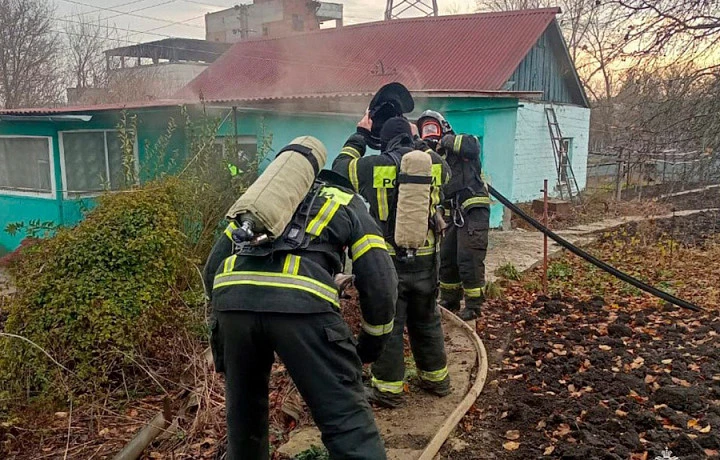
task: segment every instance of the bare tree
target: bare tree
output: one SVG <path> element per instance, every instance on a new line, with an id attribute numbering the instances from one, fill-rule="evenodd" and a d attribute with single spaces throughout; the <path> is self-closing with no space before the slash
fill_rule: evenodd
<path id="1" fill-rule="evenodd" d="M 611 2 L 621 6 L 633 15 L 635 19 L 634 25 L 627 31 L 626 40 L 636 42 L 638 51 L 644 53 L 662 53 L 679 42 L 686 44 L 691 42 L 703 44 L 707 46 L 716 46 L 720 40 L 720 3 L 715 0 L 611 0 Z"/>
<path id="2" fill-rule="evenodd" d="M 600 5 L 599 0 L 477 0 L 477 5 L 480 10 L 500 11 L 555 7 L 561 7 L 562 13 L 558 19 L 558 23 L 563 31 L 572 59 L 576 60 L 585 40 L 591 22 L 596 18 Z"/>
<path id="3" fill-rule="evenodd" d="M 100 19 L 79 15 L 65 22 L 64 29 L 69 50 L 68 63 L 69 70 L 74 86 L 79 89 L 105 87 L 108 83 L 108 73 L 103 51 L 118 45 L 118 34 L 116 29 Z"/>
<path id="4" fill-rule="evenodd" d="M 60 57 L 60 41 L 52 26 L 53 9 L 45 0 L 0 0 L 0 105 L 9 108 L 24 106 L 35 106 L 59 103 L 62 97 L 62 75 Z"/>

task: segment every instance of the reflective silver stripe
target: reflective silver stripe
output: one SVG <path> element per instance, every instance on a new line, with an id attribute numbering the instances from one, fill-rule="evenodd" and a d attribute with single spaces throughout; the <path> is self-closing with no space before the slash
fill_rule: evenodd
<path id="1" fill-rule="evenodd" d="M 223 273 L 227 273 L 231 272 L 234 268 L 235 262 L 237 258 L 237 255 L 232 255 L 226 259 L 224 264 Z"/>
<path id="2" fill-rule="evenodd" d="M 260 272 L 232 272 L 221 274 L 215 277 L 213 289 L 234 285 L 250 285 L 283 288 L 301 290 L 315 295 L 331 303 L 339 308 L 339 299 L 337 288 L 325 284 L 308 277 L 282 273 Z"/>
<path id="3" fill-rule="evenodd" d="M 353 147 L 349 146 L 345 146 L 341 151 L 341 154 L 344 154 L 350 156 L 355 159 L 357 159 L 361 157 L 361 155 L 359 151 Z"/>
<path id="4" fill-rule="evenodd" d="M 293 255 L 289 253 L 286 257 L 283 268 L 283 273 L 286 273 L 296 275 L 299 273 L 300 263 L 300 256 Z"/>
<path id="5" fill-rule="evenodd" d="M 426 381 L 434 382 L 438 382 L 446 379 L 449 374 L 447 366 L 435 371 L 425 371 L 418 369 L 418 374 L 420 378 Z"/>
<path id="6" fill-rule="evenodd" d="M 373 386 L 382 392 L 387 392 L 391 393 L 398 394 L 402 393 L 404 389 L 404 381 L 384 381 L 376 379 L 373 375 L 371 382 Z"/>
<path id="7" fill-rule="evenodd" d="M 372 325 L 368 323 L 363 319 L 362 322 L 362 329 L 370 335 L 375 336 L 381 336 L 392 332 L 394 324 L 394 320 L 393 320 L 386 324 L 382 325 Z"/>
<path id="8" fill-rule="evenodd" d="M 385 239 L 377 235 L 367 234 L 354 243 L 351 247 L 351 257 L 354 262 L 370 250 L 374 248 L 387 250 Z"/>
<path id="9" fill-rule="evenodd" d="M 238 228 L 237 224 L 236 223 L 231 221 L 224 231 L 225 235 L 232 240 L 232 231 Z"/>

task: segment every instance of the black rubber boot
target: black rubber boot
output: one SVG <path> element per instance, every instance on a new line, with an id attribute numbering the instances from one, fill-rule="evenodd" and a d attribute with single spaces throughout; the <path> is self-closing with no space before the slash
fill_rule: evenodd
<path id="1" fill-rule="evenodd" d="M 403 393 L 398 393 L 398 394 L 380 391 L 376 388 L 372 387 L 366 387 L 365 390 L 367 398 L 370 404 L 380 407 L 394 409 L 402 406 L 405 402 L 405 398 Z"/>
<path id="2" fill-rule="evenodd" d="M 427 392 L 435 395 L 440 397 L 444 397 L 449 395 L 453 392 L 450 383 L 450 377 L 448 376 L 441 381 L 436 382 L 432 381 L 425 380 L 421 378 L 419 380 L 419 384 L 420 388 Z"/>
<path id="3" fill-rule="evenodd" d="M 441 288 L 440 292 L 441 294 L 439 304 L 443 307 L 454 313 L 460 311 L 461 306 L 460 302 L 462 298 L 462 289 L 455 289 L 449 290 Z"/>
<path id="4" fill-rule="evenodd" d="M 481 298 L 465 298 L 465 308 L 458 315 L 462 320 L 466 321 L 475 320 L 480 316 L 481 312 L 481 307 L 484 302 L 484 298 L 480 297 Z"/>

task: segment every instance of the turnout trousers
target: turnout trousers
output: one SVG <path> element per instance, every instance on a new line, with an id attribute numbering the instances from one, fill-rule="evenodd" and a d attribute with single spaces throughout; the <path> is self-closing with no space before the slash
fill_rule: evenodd
<path id="1" fill-rule="evenodd" d="M 440 286 L 443 306 L 453 311 L 459 310 L 461 300 L 465 297 L 466 307 L 473 309 L 479 309 L 484 300 L 482 288 L 485 284 L 485 259 L 487 254 L 490 211 L 488 207 L 474 207 L 464 214 L 464 225 L 460 228 L 451 220 L 444 240 L 441 246 Z"/>
<path id="2" fill-rule="evenodd" d="M 216 311 L 217 322 L 213 324 L 212 339 L 216 365 L 225 372 L 228 439 L 227 459 L 269 460 L 269 406 L 268 385 L 275 352 L 279 356 L 311 411 L 313 418 L 322 434 L 322 439 L 333 460 L 356 459 L 371 460 L 386 459 L 384 447 L 375 423 L 373 414 L 366 398 L 362 381 L 362 365 L 356 351 L 356 342 L 349 328 L 338 312 L 298 314 L 240 311 Z"/>
<path id="3" fill-rule="evenodd" d="M 404 329 L 407 324 L 410 345 L 420 378 L 430 382 L 440 382 L 448 378 L 447 360 L 440 312 L 437 306 L 437 268 L 416 272 L 403 272 L 398 269 L 398 296 L 394 326 L 385 348 L 379 359 L 372 366 L 372 385 L 382 392 L 401 394 L 404 389 L 405 366 L 404 355 Z"/>

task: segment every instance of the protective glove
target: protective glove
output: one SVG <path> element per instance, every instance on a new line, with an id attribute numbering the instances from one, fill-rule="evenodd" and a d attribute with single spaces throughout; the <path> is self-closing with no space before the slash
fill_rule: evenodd
<path id="1" fill-rule="evenodd" d="M 358 337 L 357 353 L 363 363 L 371 363 L 377 360 L 383 352 L 386 342 L 390 334 L 386 334 L 382 336 L 373 336 L 368 334 L 364 331 L 361 331 Z"/>
<path id="2" fill-rule="evenodd" d="M 453 153 L 454 144 L 455 142 L 456 136 L 452 134 L 448 134 L 444 136 L 439 142 L 437 148 L 438 153 L 445 155 L 450 154 L 448 153 Z"/>

